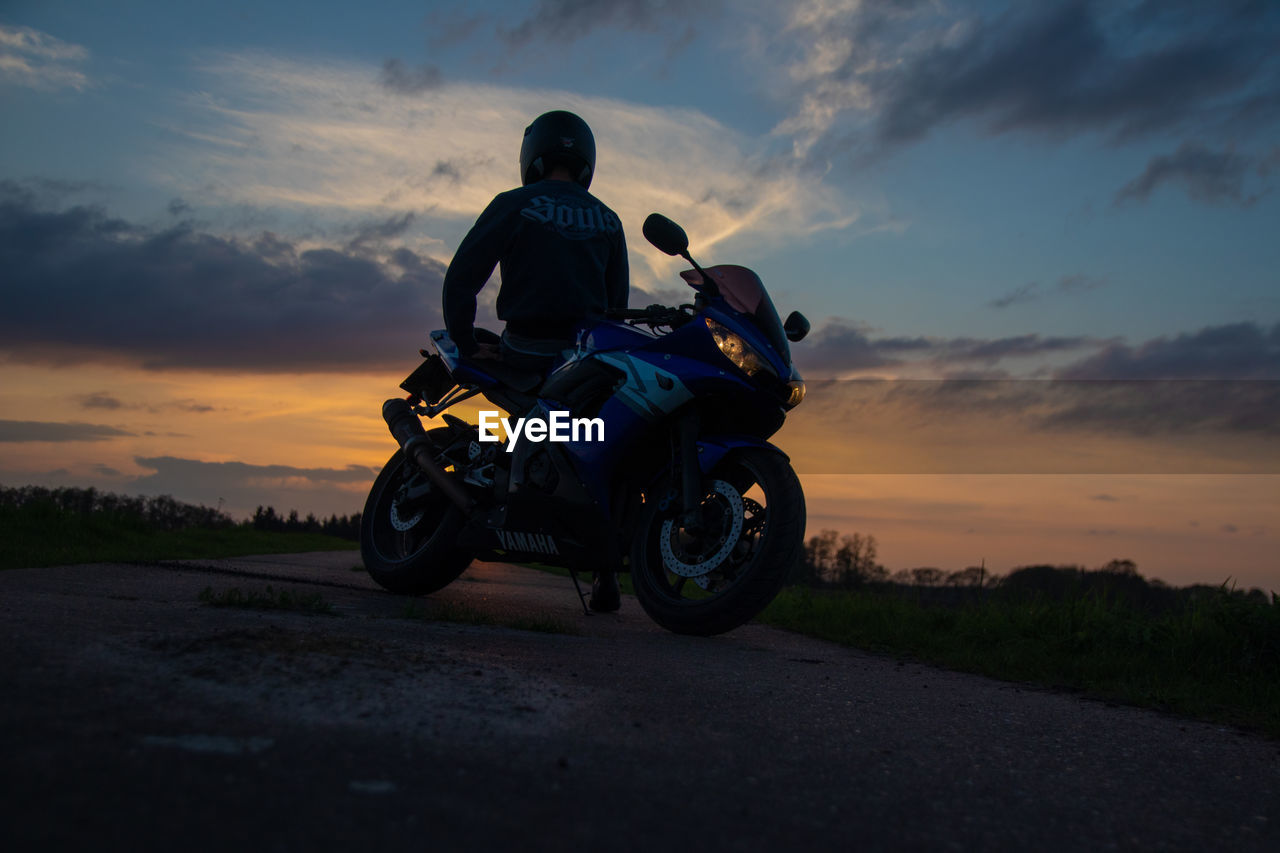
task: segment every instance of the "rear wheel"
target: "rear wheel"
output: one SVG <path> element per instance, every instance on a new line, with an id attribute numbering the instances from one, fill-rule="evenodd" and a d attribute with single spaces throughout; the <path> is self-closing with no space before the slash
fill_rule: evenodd
<path id="1" fill-rule="evenodd" d="M 400 594 L 423 595 L 443 588 L 459 576 L 472 561 L 471 553 L 457 546 L 456 539 L 464 521 L 462 513 L 432 486 L 424 474 L 398 450 L 386 464 L 372 486 L 361 520 L 361 553 L 366 568 L 373 579 L 387 590 Z M 427 433 L 448 433 L 445 428 Z"/>
<path id="2" fill-rule="evenodd" d="M 802 554 L 805 519 L 804 496 L 798 479 L 783 455 L 763 449 L 749 448 L 729 454 L 705 480 L 700 524 L 691 529 L 684 525 L 676 489 L 647 501 L 631 556 L 633 583 L 643 609 L 660 625 L 680 634 L 712 635 L 731 630 L 756 616 L 777 594 Z"/>

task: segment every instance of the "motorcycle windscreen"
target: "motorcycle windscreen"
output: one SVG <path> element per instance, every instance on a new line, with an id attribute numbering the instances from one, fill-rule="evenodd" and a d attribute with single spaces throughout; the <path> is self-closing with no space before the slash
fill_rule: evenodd
<path id="1" fill-rule="evenodd" d="M 789 346 L 780 318 L 760 278 L 753 270 L 737 265 L 717 265 L 704 270 L 714 280 L 722 296 L 730 307 L 749 316 L 789 366 L 791 362 Z M 696 270 L 685 270 L 680 273 L 681 277 L 692 286 L 702 286 L 702 278 Z"/>

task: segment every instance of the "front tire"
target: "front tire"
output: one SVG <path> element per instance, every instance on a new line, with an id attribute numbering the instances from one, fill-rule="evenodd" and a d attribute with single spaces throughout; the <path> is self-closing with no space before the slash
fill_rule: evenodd
<path id="1" fill-rule="evenodd" d="M 655 622 L 676 633 L 708 636 L 726 632 L 750 620 L 774 599 L 802 555 L 806 505 L 800 483 L 787 460 L 779 453 L 758 447 L 731 452 L 704 481 L 703 527 L 691 533 L 682 526 L 680 505 L 674 490 L 646 501 L 631 556 L 632 581 L 640 604 Z"/>
<path id="2" fill-rule="evenodd" d="M 370 491 L 361 520 L 361 553 L 366 569 L 377 583 L 391 592 L 408 595 L 425 595 L 445 587 L 459 576 L 472 561 L 471 553 L 457 546 L 456 539 L 464 521 L 461 511 L 435 490 L 420 470 L 397 450 L 378 475 Z"/>

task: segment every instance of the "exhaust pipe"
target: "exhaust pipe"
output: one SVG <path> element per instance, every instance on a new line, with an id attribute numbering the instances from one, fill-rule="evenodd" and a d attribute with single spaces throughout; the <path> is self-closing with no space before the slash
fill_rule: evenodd
<path id="1" fill-rule="evenodd" d="M 420 420 L 405 399 L 395 398 L 385 401 L 383 408 L 383 416 L 392 435 L 400 446 L 404 455 L 415 463 L 442 494 L 463 511 L 469 511 L 473 505 L 473 500 L 460 485 L 434 462 L 433 449 Z"/>

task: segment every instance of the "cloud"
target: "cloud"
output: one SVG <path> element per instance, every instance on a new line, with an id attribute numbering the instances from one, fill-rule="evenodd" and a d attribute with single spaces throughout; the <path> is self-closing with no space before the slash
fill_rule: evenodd
<path id="1" fill-rule="evenodd" d="M 124 404 L 118 399 L 104 392 L 98 392 L 87 395 L 81 402 L 82 407 L 87 408 L 93 408 L 111 410 L 117 410 L 123 407 Z"/>
<path id="2" fill-rule="evenodd" d="M 186 501 L 215 505 L 222 500 L 232 513 L 247 514 L 257 505 L 273 505 L 281 510 L 296 507 L 325 514 L 335 513 L 344 514 L 359 511 L 365 494 L 376 473 L 375 469 L 360 465 L 349 465 L 343 468 L 303 468 L 281 465 L 259 465 L 239 461 L 211 462 L 166 456 L 134 458 L 136 465 L 155 472 L 138 477 L 128 487 L 145 494 L 174 494 Z"/>
<path id="3" fill-rule="evenodd" d="M 412 69 L 405 66 L 401 60 L 393 58 L 385 61 L 379 77 L 379 83 L 388 90 L 399 94 L 415 95 L 443 85 L 443 76 L 437 65 L 425 64 Z"/>
<path id="4" fill-rule="evenodd" d="M 790 414 L 779 439 L 801 473 L 976 473 L 1033 474 L 1138 473 L 1271 474 L 1280 472 L 1280 383 L 1247 381 L 1126 382 L 1019 380 L 853 380 L 812 380 L 805 403 Z"/>
<path id="5" fill-rule="evenodd" d="M 0 25 L 0 83 L 47 91 L 68 88 L 80 91 L 90 86 L 88 78 L 78 67 L 89 58 L 89 52 L 84 47 L 62 41 L 48 34 L 27 27 Z"/>
<path id="6" fill-rule="evenodd" d="M 385 219 L 360 223 L 355 228 L 355 235 L 346 243 L 345 251 L 360 255 L 382 246 L 389 240 L 403 237 L 414 221 L 415 215 L 412 211 L 397 215 L 393 215 Z M 414 261 L 408 260 L 409 255 L 402 256 L 405 263 L 412 265 Z"/>
<path id="7" fill-rule="evenodd" d="M 1280 21 L 1275 4 L 1242 1 L 1210 4 L 1112 4 L 1069 0 L 1045 4 L 1014 4 L 1012 10 L 990 19 L 978 14 L 954 15 L 946 5 L 922 2 L 828 4 L 811 2 L 793 7 L 787 30 L 806 45 L 801 57 L 788 67 L 802 106 L 779 130 L 797 135 L 798 148 L 828 158 L 853 145 L 868 154 L 919 141 L 944 125 L 969 119 L 989 133 L 1029 132 L 1057 139 L 1083 133 L 1100 133 L 1118 142 L 1158 132 L 1202 127 L 1253 133 L 1275 122 L 1280 105 L 1274 44 Z"/>
<path id="8" fill-rule="evenodd" d="M 1118 191 L 1114 200 L 1115 205 L 1130 201 L 1146 202 L 1154 190 L 1163 184 L 1181 184 L 1193 201 L 1210 204 L 1225 204 L 1232 203 L 1248 207 L 1258 200 L 1259 194 L 1246 194 L 1245 179 L 1256 165 L 1260 174 L 1266 174 L 1267 167 L 1254 158 L 1228 150 L 1216 152 L 1195 143 L 1184 143 L 1172 155 L 1163 155 L 1152 158 L 1141 175 L 1135 178 Z"/>
<path id="9" fill-rule="evenodd" d="M 0 350 L 14 360 L 59 364 L 81 363 L 106 357 L 154 368 L 202 368 L 262 371 L 355 371 L 410 364 L 428 329 L 441 327 L 439 303 L 444 266 L 401 247 L 394 250 L 382 245 L 383 238 L 403 232 L 411 217 L 361 224 L 346 249 L 303 248 L 269 233 L 252 240 L 220 237 L 184 225 L 159 231 L 110 217 L 100 208 L 79 206 L 51 211 L 40 208 L 30 190 L 0 182 L 0 268 L 4 268 L 4 312 L 0 314 Z M 114 397 L 91 397 L 87 405 L 110 409 Z"/>
<path id="10" fill-rule="evenodd" d="M 215 407 L 190 399 L 175 400 L 157 404 L 126 403 L 107 392 L 97 392 L 86 395 L 81 401 L 81 406 L 85 408 L 112 410 L 143 410 L 153 413 L 159 413 L 167 411 L 179 411 L 200 414 L 216 411 Z"/>
<path id="11" fill-rule="evenodd" d="M 878 417 L 887 424 L 894 420 L 894 410 L 912 412 L 924 416 L 923 423 L 954 429 L 962 435 L 964 420 L 985 422 L 988 443 L 994 446 L 1019 434 L 1011 425 L 1040 432 L 1083 432 L 1138 436 L 1209 434 L 1223 436 L 1254 435 L 1270 440 L 1280 436 L 1280 382 L 1197 380 L 1186 381 L 948 380 L 850 380 L 823 385 L 828 397 L 822 405 L 839 405 L 842 397 L 885 408 Z M 1277 448 L 1271 445 L 1270 455 L 1275 456 Z"/>
<path id="12" fill-rule="evenodd" d="M 1038 282 L 1029 282 L 1004 295 L 990 302 L 989 306 L 997 308 L 1005 308 L 1013 305 L 1037 300 L 1039 296 L 1038 290 L 1039 286 Z"/>
<path id="13" fill-rule="evenodd" d="M 979 365 L 990 368 L 1008 359 L 1022 359 L 1077 350 L 1097 345 L 1097 340 L 1089 337 L 1043 337 L 1035 333 L 993 339 L 910 337 L 871 338 L 868 328 L 856 326 L 837 318 L 818 328 L 795 352 L 796 363 L 806 375 L 840 375 L 877 368 L 893 368 L 895 373 L 907 368 L 928 368 L 927 372 L 936 376 L 937 371 L 955 365 Z"/>
<path id="14" fill-rule="evenodd" d="M 0 443 L 57 442 L 101 441 L 134 434 L 114 427 L 94 424 L 6 420 L 0 420 Z"/>
<path id="15" fill-rule="evenodd" d="M 662 31 L 672 31 L 679 41 L 688 42 L 688 23 L 690 19 L 718 11 L 723 4 L 716 0 L 578 0 L 538 0 L 529 16 L 510 27 L 499 26 L 498 32 L 509 47 L 520 48 L 535 40 L 570 43 L 583 39 L 599 29 L 614 28 L 628 33 Z"/>
<path id="16" fill-rule="evenodd" d="M 1238 323 L 1203 328 L 1198 331 L 1154 339 L 1135 347 L 1120 343 L 1111 343 L 1097 353 L 1059 370 L 1055 376 L 1062 379 L 1223 379 L 1280 380 L 1280 322 L 1268 329 L 1253 323 Z"/>
<path id="17" fill-rule="evenodd" d="M 154 470 L 156 474 L 146 475 L 139 480 L 139 484 L 146 484 L 167 476 L 182 477 L 190 476 L 208 483 L 215 482 L 241 484 L 252 481 L 271 480 L 279 481 L 302 480 L 317 484 L 366 484 L 371 482 L 376 470 L 371 467 L 353 464 L 342 468 L 303 468 L 281 465 L 259 465 L 236 461 L 226 462 L 209 462 L 171 457 L 140 457 L 133 460 L 141 467 Z"/>
<path id="18" fill-rule="evenodd" d="M 1039 282 L 1030 282 L 1016 288 L 1012 291 L 987 303 L 989 307 L 1001 309 L 1015 305 L 1033 302 L 1053 294 L 1066 294 L 1090 291 L 1102 287 L 1105 281 L 1083 274 L 1072 274 L 1059 279 L 1051 289 L 1042 288 Z"/>
<path id="19" fill-rule="evenodd" d="M 215 407 L 192 400 L 189 399 L 185 400 L 178 400 L 156 406 L 148 407 L 152 411 L 162 411 L 166 409 L 174 409 L 191 413 L 202 414 L 208 413 L 216 411 Z"/>
<path id="20" fill-rule="evenodd" d="M 425 219 L 470 224 L 496 194 L 519 184 L 518 153 L 524 128 L 533 117 L 549 109 L 569 109 L 583 116 L 595 131 L 599 158 L 592 191 L 618 212 L 629 232 L 637 237 L 643 218 L 657 209 L 684 223 L 700 252 L 735 239 L 743 245 L 783 245 L 816 232 L 846 228 L 862 216 L 858 205 L 827 181 L 775 160 L 767 149 L 770 141 L 751 138 L 695 110 L 648 106 L 566 92 L 454 82 L 405 98 L 374 81 L 368 65 L 293 61 L 255 54 L 219 56 L 203 67 L 211 95 L 194 100 L 180 149 L 168 154 L 163 165 L 182 197 L 205 203 L 351 218 L 411 211 Z M 650 287 L 644 276 L 672 281 L 678 263 L 631 239 L 633 280 Z M 408 246 L 444 258 L 439 241 Z"/>
<path id="21" fill-rule="evenodd" d="M 940 362 L 975 362 L 991 365 L 1008 358 L 1023 358 L 1046 354 L 1077 350 L 1095 344 L 1096 340 L 1085 336 L 1053 337 L 1043 337 L 1037 334 L 1026 334 L 988 340 L 961 338 L 940 342 L 935 347 L 937 353 L 933 358 Z"/>
<path id="22" fill-rule="evenodd" d="M 903 347 L 895 347 L 882 341 L 872 341 L 865 331 L 837 319 L 827 323 L 807 338 L 802 349 L 797 348 L 796 359 L 804 373 L 835 374 L 872 368 L 900 365 L 902 360 L 897 353 Z"/>
<path id="23" fill-rule="evenodd" d="M 1045 429 L 1080 430 L 1146 436 L 1199 434 L 1223 436 L 1255 435 L 1270 438 L 1280 436 L 1280 382 L 1206 380 L 1174 381 L 1131 380 L 1127 381 L 1059 381 L 1043 383 L 1043 399 L 1035 404 L 1036 424 Z M 1265 464 L 1259 456 L 1259 470 Z"/>
<path id="24" fill-rule="evenodd" d="M 1103 286 L 1106 282 L 1102 279 L 1097 278 L 1081 273 L 1061 277 L 1056 284 L 1056 288 L 1059 292 L 1068 293 L 1073 293 L 1093 290 Z"/>

